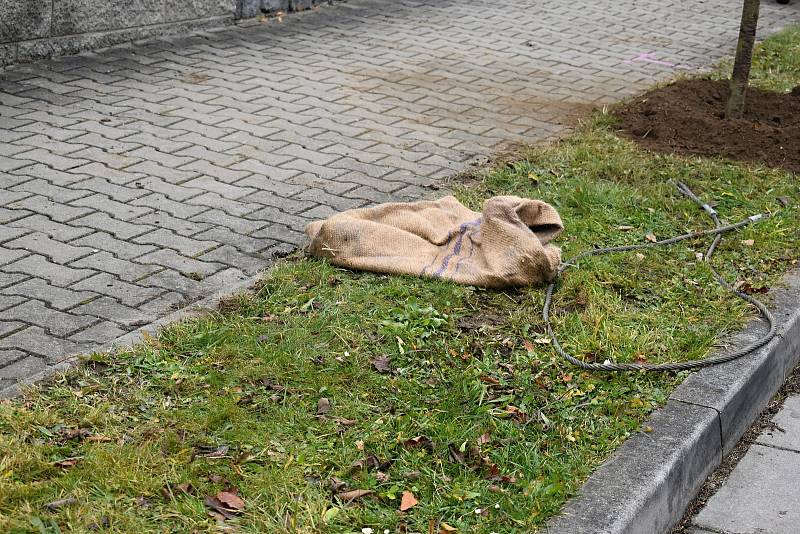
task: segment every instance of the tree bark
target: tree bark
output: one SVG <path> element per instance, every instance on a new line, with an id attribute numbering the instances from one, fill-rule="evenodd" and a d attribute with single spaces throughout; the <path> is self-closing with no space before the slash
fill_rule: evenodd
<path id="1" fill-rule="evenodd" d="M 726 109 L 726 118 L 739 118 L 743 115 L 751 65 L 759 14 L 760 0 L 744 0 L 743 5 L 741 23 L 734 64 L 730 82 L 730 94 Z"/>

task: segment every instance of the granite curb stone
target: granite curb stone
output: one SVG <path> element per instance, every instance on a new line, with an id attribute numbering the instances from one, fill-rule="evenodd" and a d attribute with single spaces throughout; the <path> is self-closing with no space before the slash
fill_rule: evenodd
<path id="1" fill-rule="evenodd" d="M 778 334 L 771 342 L 753 354 L 725 364 L 705 368 L 688 377 L 673 393 L 665 406 L 652 414 L 647 424 L 653 428 L 652 434 L 637 434 L 630 438 L 590 477 L 581 490 L 543 530 L 548 534 L 634 534 L 667 532 L 681 517 L 709 474 L 715 469 L 779 389 L 798 361 L 800 345 L 800 272 L 796 270 L 784 276 L 785 287 L 773 291 L 772 309 L 778 328 Z M 731 339 L 733 345 L 741 345 L 757 337 L 765 329 L 762 320 L 752 320 L 744 330 Z"/>

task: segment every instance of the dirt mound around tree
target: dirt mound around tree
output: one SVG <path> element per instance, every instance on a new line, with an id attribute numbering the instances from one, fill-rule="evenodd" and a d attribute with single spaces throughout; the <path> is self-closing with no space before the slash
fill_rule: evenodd
<path id="1" fill-rule="evenodd" d="M 728 81 L 686 79 L 647 93 L 628 102 L 614 113 L 619 120 L 623 134 L 649 149 L 661 152 L 709 156 L 721 156 L 739 160 L 756 162 L 800 173 L 800 85 L 790 93 L 778 93 L 749 88 L 744 116 L 740 119 L 724 119 L 724 112 L 729 92 Z"/>

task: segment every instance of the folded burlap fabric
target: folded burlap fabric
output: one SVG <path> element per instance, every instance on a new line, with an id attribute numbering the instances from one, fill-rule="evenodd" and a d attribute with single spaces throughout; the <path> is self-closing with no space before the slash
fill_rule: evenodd
<path id="1" fill-rule="evenodd" d="M 541 201 L 511 196 L 494 197 L 485 201 L 482 214 L 464 207 L 453 195 L 438 200 L 407 203 L 388 203 L 372 207 L 345 211 L 322 221 L 316 221 L 306 226 L 305 232 L 311 239 L 309 250 L 311 254 L 350 269 L 448 279 L 463 284 L 493 288 L 542 284 L 555 278 L 560 259 L 560 249 L 549 242 L 564 229 L 559 214 L 552 206 Z"/>

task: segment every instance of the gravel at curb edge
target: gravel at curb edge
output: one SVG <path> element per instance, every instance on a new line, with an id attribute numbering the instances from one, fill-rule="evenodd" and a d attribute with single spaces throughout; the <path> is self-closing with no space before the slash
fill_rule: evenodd
<path id="1" fill-rule="evenodd" d="M 779 389 L 798 361 L 800 352 L 800 269 L 784 276 L 785 287 L 774 291 L 772 307 L 778 327 L 777 337 L 754 354 L 728 363 L 703 369 L 688 377 L 673 393 L 665 406 L 652 414 L 648 423 L 654 430 L 650 433 L 635 433 L 587 480 L 581 490 L 542 531 L 548 534 L 654 534 L 667 532 L 683 515 L 686 508 L 711 472 L 715 470 Z M 755 320 L 731 340 L 732 346 L 754 340 L 763 329 L 761 321 Z"/>

